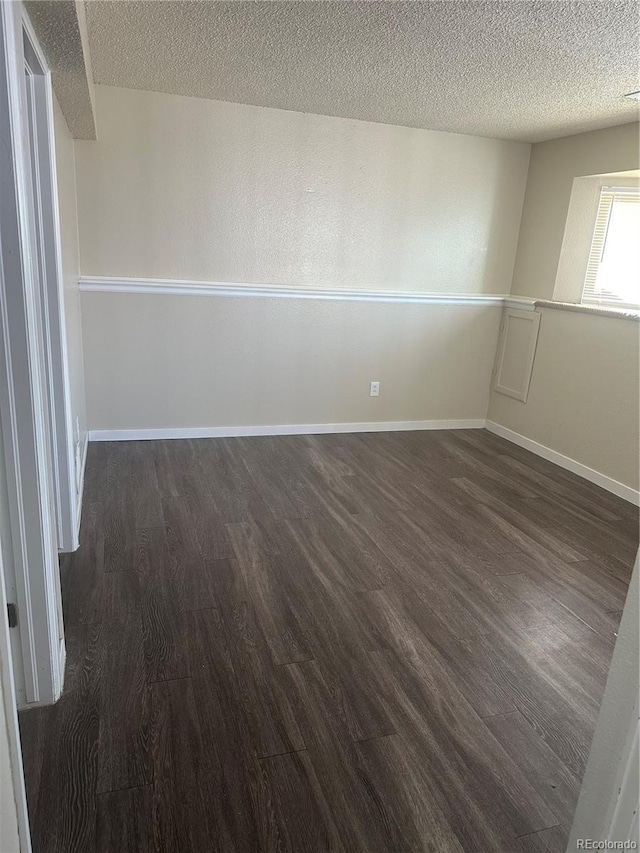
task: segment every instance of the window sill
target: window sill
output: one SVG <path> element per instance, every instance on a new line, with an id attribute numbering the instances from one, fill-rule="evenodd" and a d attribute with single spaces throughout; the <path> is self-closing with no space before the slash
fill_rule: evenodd
<path id="1" fill-rule="evenodd" d="M 632 320 L 638 322 L 640 321 L 640 309 L 636 309 L 610 306 L 562 302 L 547 300 L 533 300 L 533 308 L 547 308 L 588 314 L 598 316 L 603 316 L 617 319 Z"/>

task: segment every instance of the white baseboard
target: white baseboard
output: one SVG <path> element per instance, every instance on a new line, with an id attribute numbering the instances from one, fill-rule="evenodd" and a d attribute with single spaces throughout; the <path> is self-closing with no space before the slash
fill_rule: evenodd
<path id="1" fill-rule="evenodd" d="M 75 548 L 79 548 L 79 541 L 81 521 L 85 474 L 88 448 L 88 444 L 90 439 L 89 433 L 86 433 L 82 451 L 76 501 Z"/>
<path id="2" fill-rule="evenodd" d="M 635 505 L 640 507 L 640 492 L 577 461 L 531 439 L 492 421 L 486 420 L 486 426 L 487 430 L 563 468 L 572 472 Z"/>
<path id="3" fill-rule="evenodd" d="M 89 441 L 116 441 L 207 438 L 347 433 L 427 430 L 474 429 L 486 428 L 491 432 L 544 458 L 573 473 L 640 507 L 640 492 L 531 439 L 494 422 L 479 418 L 475 419 L 453 419 L 409 421 L 311 424 L 178 428 L 154 429 L 115 429 L 89 430 Z"/>
<path id="4" fill-rule="evenodd" d="M 59 640 L 57 659 L 57 666 L 53 680 L 53 691 L 51 697 L 47 697 L 45 701 L 26 702 L 18 700 L 17 707 L 18 711 L 42 707 L 49 707 L 58 702 L 62 695 L 64 690 L 67 657 L 65 640 L 64 637 Z M 51 662 L 55 661 L 55 653 Z"/>
<path id="5" fill-rule="evenodd" d="M 56 689 L 55 702 L 59 699 L 63 692 L 66 669 L 66 646 L 64 638 L 60 639 L 59 651 L 58 674 L 58 683 Z"/>
<path id="6" fill-rule="evenodd" d="M 485 427 L 485 419 L 446 419 L 440 420 L 341 423 L 250 426 L 233 426 L 157 429 L 93 430 L 89 431 L 89 441 L 114 441 L 198 438 L 316 434 L 428 430 L 461 429 L 480 429 Z"/>

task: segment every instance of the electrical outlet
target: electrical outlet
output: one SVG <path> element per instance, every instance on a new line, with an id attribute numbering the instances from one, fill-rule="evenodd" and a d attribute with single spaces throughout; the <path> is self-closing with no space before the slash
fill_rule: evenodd
<path id="1" fill-rule="evenodd" d="M 370 397 L 378 397 L 380 393 L 380 381 L 370 381 Z"/>

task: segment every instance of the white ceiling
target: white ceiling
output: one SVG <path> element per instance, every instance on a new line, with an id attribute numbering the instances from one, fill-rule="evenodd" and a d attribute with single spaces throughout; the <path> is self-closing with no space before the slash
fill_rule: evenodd
<path id="1" fill-rule="evenodd" d="M 638 104 L 623 98 L 623 93 L 640 89 L 638 78 L 640 31 L 640 5 L 636 2 L 565 2 L 561 0 L 518 0 L 411 2 L 219 2 L 91 0 L 86 4 L 91 58 L 96 83 L 440 130 L 529 141 L 537 141 L 631 121 L 638 118 Z"/>
<path id="2" fill-rule="evenodd" d="M 51 72 L 53 89 L 72 136 L 79 139 L 96 139 L 93 103 L 93 86 L 87 54 L 88 44 L 84 7 L 73 0 L 56 0 L 50 3 L 39 0 L 25 0 L 25 6 L 40 46 L 46 56 L 48 68 Z"/>

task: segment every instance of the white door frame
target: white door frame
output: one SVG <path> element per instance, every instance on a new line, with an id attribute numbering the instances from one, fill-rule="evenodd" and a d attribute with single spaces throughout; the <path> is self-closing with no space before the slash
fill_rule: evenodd
<path id="1" fill-rule="evenodd" d="M 62 689 L 65 650 L 60 607 L 60 588 L 55 521 L 55 499 L 50 462 L 49 424 L 47 402 L 47 369 L 37 263 L 38 257 L 29 146 L 25 73 L 23 4 L 3 1 L 0 5 L 0 163 L 0 374 L 0 409 L 12 543 L 5 543 L 4 577 L 7 599 L 17 605 L 18 626 L 10 631 L 14 679 L 18 706 L 56 702 Z"/>
<path id="2" fill-rule="evenodd" d="M 25 785 L 19 726 L 17 710 L 15 685 L 11 663 L 11 642 L 9 624 L 3 617 L 0 621 L 0 684 L 3 699 L 9 749 L 9 759 L 17 822 L 17 829 L 20 853 L 32 853 L 28 806 Z M 0 608 L 4 616 L 7 609 L 7 601 L 5 593 L 4 570 L 1 547 L 0 549 Z M 5 733 L 0 731 L 0 737 L 4 737 Z"/>
<path id="3" fill-rule="evenodd" d="M 578 840 L 588 838 L 600 842 L 617 842 L 634 841 L 638 844 L 638 815 L 640 808 L 640 785 L 638 773 L 639 745 L 639 680 L 638 657 L 640 646 L 640 552 L 638 552 L 625 603 L 592 744 L 573 821 L 567 852 L 572 853 L 585 847 L 578 846 Z"/>
<path id="4" fill-rule="evenodd" d="M 75 551 L 79 546 L 80 494 L 79 472 L 83 469 L 79 436 L 72 422 L 65 315 L 64 292 L 55 147 L 53 97 L 50 72 L 26 12 L 23 16 L 26 64 L 29 69 L 31 118 L 37 143 L 37 155 L 32 165 L 35 187 L 34 198 L 37 220 L 39 275 L 38 279 L 44 339 L 48 404 L 47 408 L 51 448 L 58 546 L 61 552 Z"/>

